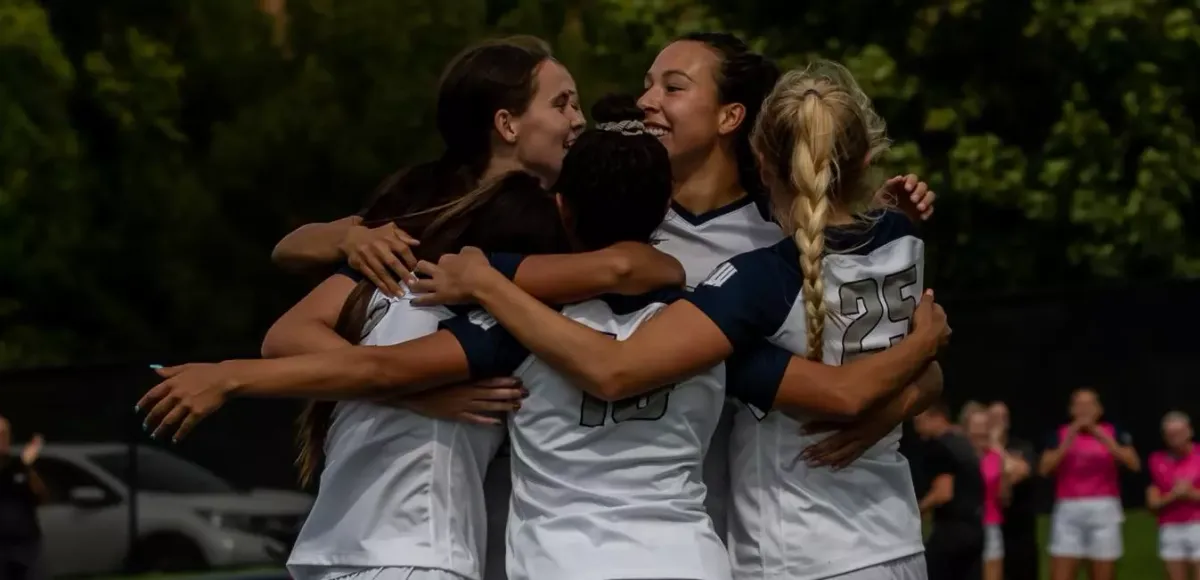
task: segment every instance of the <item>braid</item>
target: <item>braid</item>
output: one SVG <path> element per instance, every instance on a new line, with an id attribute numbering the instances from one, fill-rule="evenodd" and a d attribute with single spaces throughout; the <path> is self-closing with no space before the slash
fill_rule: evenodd
<path id="1" fill-rule="evenodd" d="M 806 120 L 806 129 L 794 147 L 791 162 L 791 181 L 798 194 L 793 203 L 792 213 L 797 227 L 793 236 L 800 253 L 800 265 L 803 276 L 802 294 L 805 304 L 807 347 L 807 355 L 810 360 L 823 361 L 823 336 L 827 313 L 822 265 L 825 251 L 825 232 L 830 206 L 829 193 L 835 181 L 836 165 L 833 120 L 818 91 L 810 90 L 803 95 L 796 115 Z"/>

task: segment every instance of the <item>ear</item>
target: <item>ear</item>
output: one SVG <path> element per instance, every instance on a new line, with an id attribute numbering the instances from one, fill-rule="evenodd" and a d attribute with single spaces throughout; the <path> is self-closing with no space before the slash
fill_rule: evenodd
<path id="1" fill-rule="evenodd" d="M 745 119 L 745 107 L 740 103 L 731 103 L 721 107 L 718 118 L 718 133 L 723 136 L 731 134 L 738 130 Z"/>
<path id="2" fill-rule="evenodd" d="M 495 129 L 497 133 L 504 142 L 510 145 L 515 145 L 519 134 L 519 122 L 518 118 L 505 109 L 500 109 L 495 112 L 493 120 Z"/>

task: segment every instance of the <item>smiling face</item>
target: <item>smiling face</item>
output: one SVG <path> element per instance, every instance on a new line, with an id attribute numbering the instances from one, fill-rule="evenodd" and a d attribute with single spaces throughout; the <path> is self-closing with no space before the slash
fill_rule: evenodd
<path id="1" fill-rule="evenodd" d="M 585 120 L 580 108 L 575 82 L 567 69 L 557 61 L 547 60 L 539 64 L 536 76 L 536 90 L 527 109 L 520 115 L 512 118 L 510 122 L 511 140 L 514 144 L 517 161 L 526 169 L 541 178 L 546 185 L 557 179 L 566 151 L 573 143 L 585 126 Z"/>
<path id="2" fill-rule="evenodd" d="M 719 102 L 717 79 L 720 73 L 721 61 L 718 54 L 701 42 L 691 41 L 676 41 L 662 50 L 645 76 L 645 91 L 637 104 L 646 112 L 646 124 L 649 131 L 661 140 L 675 165 L 692 158 L 703 158 L 717 143 L 719 138 L 726 132 L 722 126 L 722 114 L 724 107 Z"/>

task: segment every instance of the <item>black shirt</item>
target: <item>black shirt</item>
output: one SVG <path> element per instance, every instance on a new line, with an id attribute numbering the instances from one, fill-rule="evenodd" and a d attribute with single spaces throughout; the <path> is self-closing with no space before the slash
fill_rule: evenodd
<path id="1" fill-rule="evenodd" d="M 9 544 L 37 541 L 41 536 L 36 511 L 38 500 L 32 489 L 30 481 L 30 469 L 18 457 L 0 456 L 0 543 Z"/>
<path id="2" fill-rule="evenodd" d="M 1004 521 L 1003 528 L 1006 534 L 1013 534 L 1034 533 L 1037 519 L 1036 488 L 1033 472 L 1029 477 L 1012 487 L 1010 501 L 1004 512 Z M 1036 469 L 1038 459 L 1033 446 L 1030 442 L 1020 439 L 1010 438 L 1006 448 L 1011 455 L 1021 458 L 1029 465 L 1031 470 Z"/>
<path id="3" fill-rule="evenodd" d="M 932 440 L 928 447 L 926 461 L 929 476 L 932 480 L 943 474 L 953 475 L 953 498 L 949 502 L 935 508 L 933 512 L 933 522 L 962 522 L 982 524 L 982 509 L 984 498 L 984 488 L 978 456 L 966 437 L 956 432 L 950 431 Z"/>

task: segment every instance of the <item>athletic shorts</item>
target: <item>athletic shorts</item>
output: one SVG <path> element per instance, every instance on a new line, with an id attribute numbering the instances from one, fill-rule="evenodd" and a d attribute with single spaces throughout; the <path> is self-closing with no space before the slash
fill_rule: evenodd
<path id="1" fill-rule="evenodd" d="M 989 561 L 1000 560 L 1004 558 L 1004 543 L 1002 530 L 1000 524 L 990 524 L 984 526 L 984 542 L 983 561 Z"/>
<path id="2" fill-rule="evenodd" d="M 828 580 L 928 580 L 927 569 L 924 554 L 915 554 L 869 567 L 857 570 L 833 577 Z"/>
<path id="3" fill-rule="evenodd" d="M 1171 561 L 1200 562 L 1200 522 L 1164 524 L 1159 526 L 1159 553 L 1162 560 Z"/>
<path id="4" fill-rule="evenodd" d="M 444 570 L 428 568 L 404 567 L 383 567 L 365 568 L 333 566 L 298 565 L 300 566 L 289 566 L 288 570 L 293 580 L 469 580 L 465 577 Z"/>
<path id="5" fill-rule="evenodd" d="M 1117 561 L 1123 554 L 1123 539 L 1122 534 L 1123 512 L 1119 498 L 1087 498 L 1057 501 L 1052 512 L 1050 545 L 1049 552 L 1051 556 L 1084 559 L 1096 561 Z"/>

